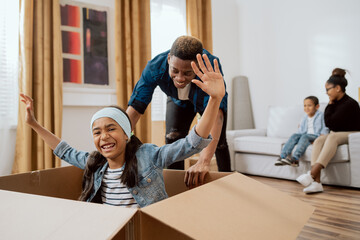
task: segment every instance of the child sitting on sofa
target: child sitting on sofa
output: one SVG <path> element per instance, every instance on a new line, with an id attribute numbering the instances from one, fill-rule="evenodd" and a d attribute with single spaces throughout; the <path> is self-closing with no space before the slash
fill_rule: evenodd
<path id="1" fill-rule="evenodd" d="M 318 110 L 319 108 L 319 101 L 317 97 L 313 96 L 309 96 L 304 99 L 304 111 L 305 113 L 302 119 L 297 133 L 293 134 L 288 140 L 285 144 L 281 152 L 279 159 L 275 162 L 275 166 L 290 165 L 295 167 L 299 167 L 299 159 L 305 152 L 307 147 L 318 137 L 323 134 L 328 134 L 328 129 L 325 125 L 324 120 L 324 116 L 322 112 Z M 296 150 L 291 157 L 291 154 L 296 144 L 297 145 Z"/>

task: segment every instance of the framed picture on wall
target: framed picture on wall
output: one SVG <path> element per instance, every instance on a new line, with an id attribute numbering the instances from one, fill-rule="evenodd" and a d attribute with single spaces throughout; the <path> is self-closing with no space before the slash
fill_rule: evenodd
<path id="1" fill-rule="evenodd" d="M 61 13 L 62 52 L 63 62 L 63 81 L 66 83 L 89 85 L 99 85 L 104 86 L 109 85 L 109 69 L 108 46 L 108 12 L 107 8 L 103 7 L 68 1 L 60 1 Z"/>

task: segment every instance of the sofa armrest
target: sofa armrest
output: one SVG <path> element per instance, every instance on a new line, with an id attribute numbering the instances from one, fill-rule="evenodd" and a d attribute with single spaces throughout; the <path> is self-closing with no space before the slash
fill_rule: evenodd
<path id="1" fill-rule="evenodd" d="M 230 157 L 231 163 L 231 169 L 234 170 L 235 151 L 234 150 L 234 139 L 238 137 L 245 136 L 266 136 L 266 129 L 244 129 L 240 130 L 227 130 L 226 133 L 227 140 L 229 148 Z"/>
<path id="2" fill-rule="evenodd" d="M 349 147 L 350 165 L 351 182 L 351 186 L 360 187 L 360 173 L 359 175 L 360 167 L 360 132 L 355 133 L 349 134 L 349 144 L 348 142 Z"/>

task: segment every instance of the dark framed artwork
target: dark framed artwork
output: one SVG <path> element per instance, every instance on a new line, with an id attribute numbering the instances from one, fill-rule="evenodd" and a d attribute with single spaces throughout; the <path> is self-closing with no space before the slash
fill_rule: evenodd
<path id="1" fill-rule="evenodd" d="M 63 58 L 63 68 L 64 82 L 79 84 L 109 85 L 108 51 L 108 39 L 107 16 L 107 11 L 100 7 L 92 6 L 87 6 L 82 3 L 73 2 L 67 3 L 61 3 L 61 22 Z"/>

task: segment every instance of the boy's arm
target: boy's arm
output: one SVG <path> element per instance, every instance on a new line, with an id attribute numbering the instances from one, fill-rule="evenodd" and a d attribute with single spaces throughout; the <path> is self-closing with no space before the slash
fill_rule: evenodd
<path id="1" fill-rule="evenodd" d="M 207 106 L 202 116 L 195 129 L 198 135 L 205 138 L 211 132 L 214 138 L 207 148 L 204 149 L 200 154 L 200 158 L 197 164 L 193 166 L 186 172 L 184 181 L 188 187 L 192 187 L 202 183 L 207 172 L 208 172 L 211 159 L 216 149 L 221 132 L 223 121 L 223 114 L 219 107 L 225 94 L 225 87 L 223 78 L 219 68 L 218 60 L 214 59 L 214 70 L 206 54 L 204 54 L 202 59 L 200 54 L 198 54 L 197 59 L 201 72 L 194 62 L 192 62 L 192 67 L 195 73 L 201 80 L 193 80 L 192 82 L 194 83 L 210 96 Z M 203 59 L 204 59 L 206 66 L 204 64 Z"/>
<path id="2" fill-rule="evenodd" d="M 45 142 L 53 151 L 60 142 L 62 140 L 56 136 L 52 133 L 39 124 L 34 117 L 33 102 L 32 98 L 26 95 L 21 93 L 20 95 L 21 99 L 20 100 L 25 103 L 25 121 Z"/>
<path id="3" fill-rule="evenodd" d="M 142 115 L 142 114 L 137 111 L 136 109 L 131 106 L 128 106 L 127 110 L 126 108 L 126 113 L 127 113 L 129 117 L 131 122 L 132 130 L 134 129 L 136 124 Z"/>
<path id="4" fill-rule="evenodd" d="M 302 134 L 307 132 L 307 129 L 305 129 L 307 119 L 307 115 L 305 113 L 301 120 L 299 126 L 298 124 L 298 129 L 297 133 Z"/>
<path id="5" fill-rule="evenodd" d="M 147 64 L 134 88 L 129 100 L 128 104 L 128 108 L 126 110 L 131 122 L 132 130 L 134 129 L 136 124 L 140 118 L 144 113 L 148 105 L 151 101 L 154 91 L 158 84 L 152 74 L 151 68 L 153 67 L 157 68 L 158 67 L 157 63 L 154 63 L 150 60 L 148 64 Z"/>
<path id="6" fill-rule="evenodd" d="M 212 139 L 209 145 L 200 152 L 199 158 L 197 162 L 186 171 L 185 178 L 184 180 L 187 186 L 191 188 L 203 184 L 205 176 L 210 170 L 210 163 L 213 156 L 216 150 L 218 144 L 222 129 L 224 120 L 224 116 L 222 111 L 220 108 L 218 111 L 217 117 L 213 126 L 211 133 Z"/>

